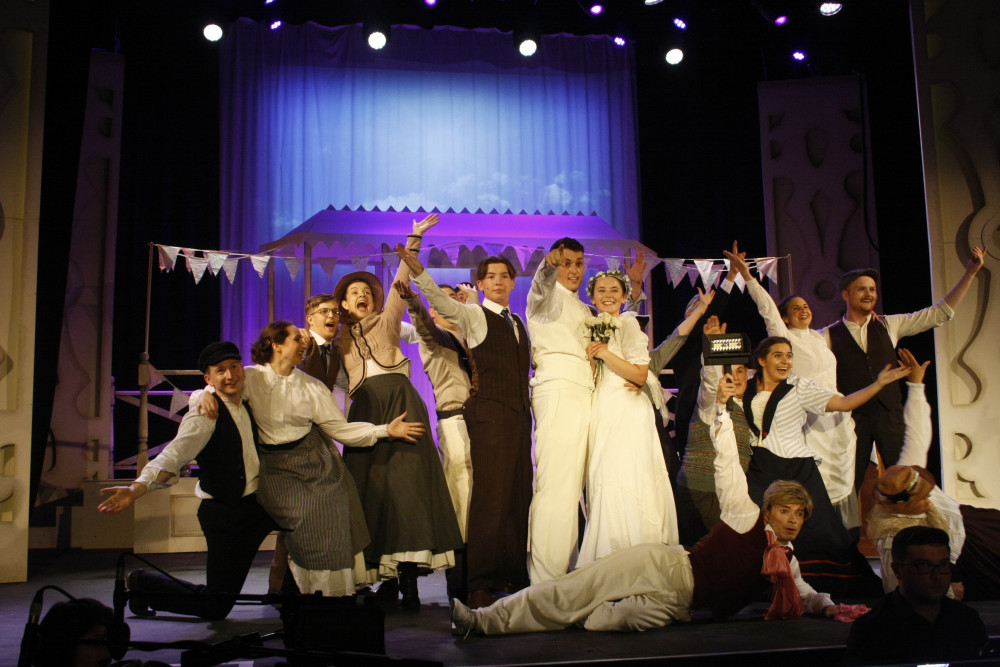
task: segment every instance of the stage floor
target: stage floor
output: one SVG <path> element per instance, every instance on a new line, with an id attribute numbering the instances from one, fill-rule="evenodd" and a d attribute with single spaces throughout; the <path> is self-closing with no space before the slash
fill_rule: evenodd
<path id="1" fill-rule="evenodd" d="M 775 658 L 813 666 L 837 664 L 850 626 L 815 617 L 805 617 L 792 621 L 763 622 L 764 605 L 751 606 L 729 622 L 715 623 L 702 613 L 692 622 L 641 633 L 591 633 L 577 629 L 517 636 L 456 638 L 451 635 L 444 576 L 438 573 L 420 579 L 422 606 L 419 612 L 405 612 L 396 607 L 386 610 L 385 629 L 386 654 L 391 658 L 434 661 L 447 665 L 476 665 L 611 662 L 617 663 L 734 665 L 775 664 Z M 29 562 L 29 582 L 21 584 L 0 584 L 0 665 L 16 665 L 30 603 L 37 590 L 45 585 L 57 585 L 76 597 L 92 597 L 111 605 L 117 551 L 32 551 Z M 215 622 L 164 614 L 145 620 L 126 615 L 133 641 L 164 642 L 187 640 L 215 643 L 251 633 L 267 634 L 282 628 L 277 611 L 268 605 L 239 605 L 225 621 Z M 204 553 L 149 555 L 145 557 L 176 576 L 196 582 L 203 582 Z M 244 589 L 248 594 L 265 592 L 270 552 L 260 553 Z M 1000 602 L 972 604 L 979 611 L 992 638 L 1000 635 Z M 152 651 L 129 650 L 128 658 L 180 664 L 180 649 Z M 243 667 L 283 664 L 283 658 L 246 658 L 230 661 Z M 64 597 L 56 590 L 44 591 L 44 611 Z M 130 570 L 142 564 L 128 557 L 125 569 Z M 266 645 L 281 649 L 284 645 L 275 640 Z"/>

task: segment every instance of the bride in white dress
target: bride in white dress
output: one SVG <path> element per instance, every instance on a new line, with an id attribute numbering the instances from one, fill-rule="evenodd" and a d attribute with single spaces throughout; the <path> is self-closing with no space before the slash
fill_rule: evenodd
<path id="1" fill-rule="evenodd" d="M 587 523 L 577 563 L 578 567 L 616 551 L 642 543 L 678 544 L 677 520 L 672 491 L 655 426 L 652 404 L 644 394 L 625 387 L 629 382 L 640 388 L 646 382 L 649 359 L 647 337 L 641 330 L 634 312 L 619 313 L 629 293 L 628 278 L 619 270 L 597 273 L 588 284 L 588 293 L 599 314 L 587 322 L 593 340 L 586 350 L 596 373 L 587 467 Z"/>

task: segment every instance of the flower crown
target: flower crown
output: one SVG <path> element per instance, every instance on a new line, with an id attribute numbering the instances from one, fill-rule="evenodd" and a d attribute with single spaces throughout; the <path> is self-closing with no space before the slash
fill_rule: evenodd
<path id="1" fill-rule="evenodd" d="M 629 278 L 623 270 L 619 269 L 611 269 L 613 270 L 600 271 L 588 280 L 587 287 L 588 296 L 593 297 L 594 287 L 598 279 L 605 277 L 612 277 L 617 279 L 622 285 L 626 297 L 631 297 L 632 292 Z"/>

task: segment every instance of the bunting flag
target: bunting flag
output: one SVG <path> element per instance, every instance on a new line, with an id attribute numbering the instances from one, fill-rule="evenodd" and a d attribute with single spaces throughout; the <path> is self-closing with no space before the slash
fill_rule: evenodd
<path id="1" fill-rule="evenodd" d="M 235 257 L 228 257 L 223 263 L 222 268 L 231 285 L 234 283 L 239 261 L 239 258 Z"/>
<path id="2" fill-rule="evenodd" d="M 228 253 L 212 252 L 208 252 L 207 256 L 209 264 L 209 269 L 213 276 L 217 276 L 219 271 L 222 267 L 228 257 Z"/>
<path id="3" fill-rule="evenodd" d="M 447 257 L 450 264 L 454 267 L 457 265 L 458 259 L 460 253 L 461 247 L 460 245 L 449 245 L 451 246 L 439 248 L 444 252 Z"/>
<path id="4" fill-rule="evenodd" d="M 182 248 L 181 251 L 185 257 L 196 257 L 197 249 L 187 248 Z"/>
<path id="5" fill-rule="evenodd" d="M 482 244 L 484 248 L 490 256 L 500 256 L 505 246 L 503 244 L 493 243 Z"/>
<path id="6" fill-rule="evenodd" d="M 152 389 L 167 381 L 165 377 L 158 372 L 150 363 L 148 368 L 150 369 L 147 389 Z"/>
<path id="7" fill-rule="evenodd" d="M 284 260 L 286 268 L 287 269 L 291 279 L 294 282 L 298 274 L 304 263 L 304 259 L 299 257 L 285 257 Z"/>
<path id="8" fill-rule="evenodd" d="M 662 260 L 668 281 L 672 283 L 673 287 L 677 288 L 687 274 L 684 268 L 684 259 L 672 258 Z"/>
<path id="9" fill-rule="evenodd" d="M 370 255 L 358 255 L 351 257 L 351 261 L 355 271 L 362 271 L 366 270 L 370 260 Z"/>
<path id="10" fill-rule="evenodd" d="M 384 257 L 385 262 L 388 267 L 390 272 L 394 275 L 396 270 L 398 267 L 401 260 L 399 256 L 394 253 L 391 253 Z"/>
<path id="11" fill-rule="evenodd" d="M 777 258 L 758 258 L 757 263 L 757 269 L 760 274 L 766 276 L 770 281 L 777 281 Z"/>
<path id="12" fill-rule="evenodd" d="M 320 257 L 315 260 L 320 266 L 328 279 L 331 278 L 339 258 L 333 257 Z"/>
<path id="13" fill-rule="evenodd" d="M 697 270 L 697 274 L 701 277 L 702 283 L 706 290 L 712 285 L 712 268 L 715 261 L 710 259 L 706 260 L 702 259 L 703 260 L 694 260 L 694 263 Z M 694 281 L 692 279 L 692 285 L 694 285 Z"/>
<path id="14" fill-rule="evenodd" d="M 174 268 L 177 256 L 181 248 L 174 246 L 170 246 L 158 245 L 159 265 L 160 271 L 172 271 Z"/>
<path id="15" fill-rule="evenodd" d="M 527 273 L 531 258 L 535 252 L 535 248 L 533 248 L 522 246 L 513 247 L 520 264 L 520 269 L 522 273 Z"/>
<path id="16" fill-rule="evenodd" d="M 711 280 L 711 287 L 716 288 L 720 282 L 720 278 L 724 272 L 728 270 L 722 265 L 713 265 L 711 272 L 712 277 Z"/>
<path id="17" fill-rule="evenodd" d="M 253 266 L 258 275 L 262 278 L 270 260 L 270 255 L 251 255 L 250 258 Z"/>
<path id="18" fill-rule="evenodd" d="M 187 255 L 185 258 L 188 270 L 193 276 L 196 284 L 198 284 L 202 278 L 208 265 L 208 260 L 204 258 L 199 258 Z"/>
<path id="19" fill-rule="evenodd" d="M 173 414 L 178 414 L 183 409 L 188 406 L 188 396 L 181 390 L 175 387 L 173 389 L 169 411 Z"/>
<path id="20" fill-rule="evenodd" d="M 617 269 L 622 266 L 623 260 L 613 256 L 606 257 L 607 263 L 607 267 L 609 271 L 613 271 Z"/>

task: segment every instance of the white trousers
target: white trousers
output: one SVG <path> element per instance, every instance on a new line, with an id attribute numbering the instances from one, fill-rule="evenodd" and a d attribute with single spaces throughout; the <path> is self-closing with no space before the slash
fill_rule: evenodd
<path id="1" fill-rule="evenodd" d="M 463 415 L 456 415 L 437 421 L 438 446 L 441 457 L 445 479 L 453 505 L 463 542 L 467 542 L 467 527 L 472 484 L 472 466 L 470 448 L 470 440 Z"/>
<path id="2" fill-rule="evenodd" d="M 535 492 L 531 502 L 529 524 L 529 574 L 532 585 L 547 581 L 566 573 L 570 569 L 578 541 L 578 508 L 585 481 L 591 406 L 592 389 L 562 380 L 549 380 L 532 389 L 532 406 L 535 422 Z"/>
<path id="3" fill-rule="evenodd" d="M 501 599 L 489 607 L 473 610 L 476 617 L 475 629 L 485 634 L 509 634 L 563 629 L 573 624 L 579 624 L 589 630 L 606 631 L 638 631 L 667 625 L 674 621 L 688 621 L 694 585 L 689 558 L 683 547 L 654 544 L 644 544 L 619 551 L 556 579 L 528 587 L 513 595 Z"/>

